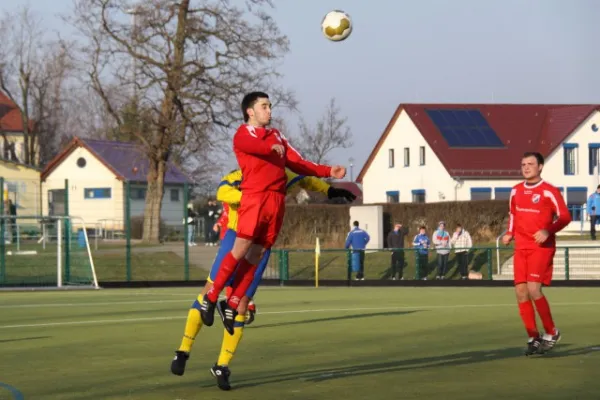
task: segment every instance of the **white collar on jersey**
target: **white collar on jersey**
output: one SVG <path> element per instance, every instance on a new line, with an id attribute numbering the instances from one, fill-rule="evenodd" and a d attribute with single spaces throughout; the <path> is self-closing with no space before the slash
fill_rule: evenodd
<path id="1" fill-rule="evenodd" d="M 524 187 L 528 189 L 532 189 L 537 187 L 543 183 L 544 181 L 542 178 L 540 181 L 532 185 L 528 185 L 527 182 L 524 182 Z"/>

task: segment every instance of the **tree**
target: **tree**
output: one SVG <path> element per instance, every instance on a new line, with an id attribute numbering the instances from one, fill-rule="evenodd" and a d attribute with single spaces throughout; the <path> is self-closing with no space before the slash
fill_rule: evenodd
<path id="1" fill-rule="evenodd" d="M 27 6 L 14 13 L 6 13 L 0 22 L 0 59 L 0 88 L 15 105 L 20 114 L 23 128 L 23 157 L 18 161 L 32 165 L 39 165 L 46 161 L 56 144 L 57 133 L 63 120 L 61 116 L 65 87 L 71 67 L 69 60 L 68 44 L 59 39 L 47 40 L 40 20 Z M 9 143 L 5 132 L 1 132 L 5 147 L 11 153 L 10 158 L 17 159 L 13 144 Z"/>
<path id="2" fill-rule="evenodd" d="M 303 155 L 312 161 L 319 163 L 327 163 L 327 157 L 332 150 L 342 148 L 349 148 L 353 145 L 351 128 L 347 126 L 347 117 L 340 116 L 340 109 L 336 107 L 335 98 L 332 98 L 323 116 L 319 119 L 314 127 L 309 127 L 307 123 L 302 118 L 299 127 L 300 131 L 298 136 L 296 145 Z"/>
<path id="3" fill-rule="evenodd" d="M 198 159 L 209 160 L 215 149 L 222 145 L 228 128 L 240 121 L 239 104 L 244 93 L 270 86 L 278 75 L 272 64 L 288 51 L 288 41 L 264 8 L 271 5 L 269 0 L 246 0 L 247 12 L 225 0 L 195 0 L 193 7 L 190 0 L 155 0 L 132 7 L 129 0 L 77 0 L 72 24 L 90 40 L 81 47 L 81 59 L 86 68 L 91 85 L 101 100 L 105 108 L 118 127 L 127 123 L 119 111 L 125 104 L 133 102 L 148 113 L 144 120 L 149 125 L 144 131 L 135 129 L 132 133 L 144 148 L 150 164 L 148 175 L 143 237 L 144 241 L 157 241 L 161 206 L 164 190 L 164 176 L 169 160 L 186 149 L 194 148 Z M 110 96 L 110 87 L 129 88 L 122 96 Z"/>

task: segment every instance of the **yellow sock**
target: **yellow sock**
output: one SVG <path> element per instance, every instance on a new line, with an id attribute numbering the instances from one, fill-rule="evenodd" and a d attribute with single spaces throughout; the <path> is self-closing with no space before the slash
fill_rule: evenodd
<path id="1" fill-rule="evenodd" d="M 188 314 L 184 331 L 184 335 L 180 346 L 178 350 L 189 353 L 194 343 L 196 337 L 200 330 L 203 325 L 200 315 L 200 303 L 202 300 L 202 295 L 199 295 L 197 299 L 193 304 L 188 313 Z"/>
<path id="2" fill-rule="evenodd" d="M 227 366 L 230 362 L 233 357 L 238 346 L 242 338 L 245 318 L 245 315 L 238 315 L 235 317 L 234 328 L 234 334 L 230 335 L 225 329 L 224 333 L 221 350 L 217 363 L 217 365 L 222 366 Z"/>

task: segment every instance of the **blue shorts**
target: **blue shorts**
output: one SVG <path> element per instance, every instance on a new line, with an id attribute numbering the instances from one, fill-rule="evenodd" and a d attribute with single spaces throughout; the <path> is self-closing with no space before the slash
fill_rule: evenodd
<path id="1" fill-rule="evenodd" d="M 237 233 L 234 230 L 228 229 L 221 243 L 217 254 L 215 258 L 209 274 L 208 281 L 212 283 L 217 275 L 222 261 L 226 254 L 230 252 L 233 247 Z M 252 283 L 246 293 L 247 298 L 252 299 L 256 292 L 261 280 L 269 260 L 271 252 L 271 249 L 267 249 L 264 253 L 255 273 Z M 227 283 L 226 286 L 230 286 L 232 285 L 235 274 L 233 275 Z"/>

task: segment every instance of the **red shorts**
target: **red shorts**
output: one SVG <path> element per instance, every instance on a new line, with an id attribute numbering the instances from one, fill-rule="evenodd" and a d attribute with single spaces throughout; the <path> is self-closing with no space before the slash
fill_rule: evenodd
<path id="1" fill-rule="evenodd" d="M 538 248 L 534 249 L 515 249 L 514 256 L 514 284 L 530 282 L 539 282 L 546 286 L 550 285 L 552 279 L 553 269 L 553 259 L 557 248 Z"/>
<path id="2" fill-rule="evenodd" d="M 257 194 L 247 195 L 242 194 L 242 197 L 238 211 L 237 236 L 246 239 L 252 240 L 253 243 L 261 245 L 265 248 L 271 248 L 274 244 L 282 227 L 285 210 L 285 195 L 277 192 L 266 192 Z"/>

